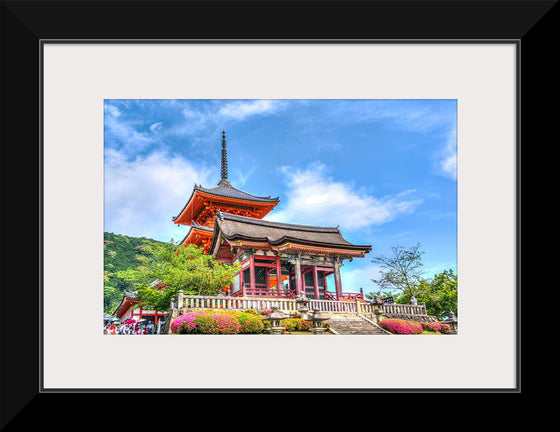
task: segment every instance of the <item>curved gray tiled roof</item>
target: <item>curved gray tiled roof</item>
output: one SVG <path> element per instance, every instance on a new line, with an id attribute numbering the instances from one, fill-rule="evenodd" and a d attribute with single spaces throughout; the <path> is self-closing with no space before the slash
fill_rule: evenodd
<path id="1" fill-rule="evenodd" d="M 205 188 L 195 183 L 192 194 L 177 216 L 172 217 L 173 221 L 177 219 L 189 204 L 197 190 L 206 193 L 220 197 L 224 197 L 238 199 L 269 203 L 279 203 L 279 197 L 271 198 L 270 196 L 266 197 L 262 197 L 250 194 L 237 189 L 230 185 L 219 185 L 213 188 Z"/>
<path id="2" fill-rule="evenodd" d="M 244 240 L 266 242 L 272 245 L 279 245 L 283 243 L 292 241 L 309 245 L 339 247 L 339 248 L 359 250 L 371 250 L 371 246 L 356 245 L 348 241 L 342 236 L 338 227 L 326 227 L 290 224 L 268 221 L 247 217 L 230 214 L 222 212 L 217 212 L 216 226 L 221 231 L 223 236 L 229 240 Z M 215 233 L 211 249 L 213 249 L 216 236 Z"/>
<path id="3" fill-rule="evenodd" d="M 196 228 L 205 231 L 212 232 L 214 231 L 213 227 L 205 226 L 206 225 L 201 225 L 193 221 L 191 225 L 192 228 Z"/>
<path id="4" fill-rule="evenodd" d="M 219 185 L 213 188 L 205 188 L 199 185 L 195 184 L 194 186 L 194 190 L 198 190 L 202 192 L 218 196 L 224 196 L 224 197 L 241 199 L 254 201 L 271 202 L 278 202 L 280 197 L 263 197 L 250 194 L 237 189 L 230 185 Z"/>
<path id="5" fill-rule="evenodd" d="M 193 221 L 188 232 L 187 233 L 184 237 L 179 243 L 180 244 L 182 244 L 188 237 L 193 229 L 194 228 L 200 229 L 200 230 L 209 232 L 213 232 L 215 228 L 202 225 L 199 224 Z"/>

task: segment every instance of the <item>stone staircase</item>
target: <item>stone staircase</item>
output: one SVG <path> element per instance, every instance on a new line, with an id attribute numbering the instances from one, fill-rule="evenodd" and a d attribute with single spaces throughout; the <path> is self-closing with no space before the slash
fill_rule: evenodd
<path id="1" fill-rule="evenodd" d="M 327 322 L 330 327 L 332 333 L 339 335 L 384 335 L 391 334 L 370 320 L 357 314 L 350 314 L 341 316 L 333 315 Z"/>

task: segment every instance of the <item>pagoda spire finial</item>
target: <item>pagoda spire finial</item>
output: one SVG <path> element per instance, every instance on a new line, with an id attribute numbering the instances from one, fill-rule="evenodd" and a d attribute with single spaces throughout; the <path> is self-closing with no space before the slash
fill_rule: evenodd
<path id="1" fill-rule="evenodd" d="M 228 180 L 227 157 L 226 141 L 225 136 L 225 131 L 223 131 L 222 134 L 222 142 L 221 165 L 221 179 L 218 185 L 231 186 L 231 185 Z"/>

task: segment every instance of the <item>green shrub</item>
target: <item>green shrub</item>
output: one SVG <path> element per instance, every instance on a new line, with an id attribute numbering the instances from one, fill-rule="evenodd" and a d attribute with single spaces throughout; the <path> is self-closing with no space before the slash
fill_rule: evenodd
<path id="1" fill-rule="evenodd" d="M 281 325 L 286 328 L 286 330 L 290 332 L 295 331 L 306 331 L 312 329 L 312 322 L 304 320 L 300 318 L 289 318 L 281 321 Z"/>
<path id="2" fill-rule="evenodd" d="M 239 333 L 245 333 L 256 334 L 264 332 L 264 325 L 261 317 L 255 313 L 246 311 L 244 313 L 240 313 L 236 316 L 241 326 Z"/>
<path id="3" fill-rule="evenodd" d="M 245 313 L 254 314 L 254 315 L 258 315 L 257 311 L 253 309 L 247 309 L 243 312 Z"/>

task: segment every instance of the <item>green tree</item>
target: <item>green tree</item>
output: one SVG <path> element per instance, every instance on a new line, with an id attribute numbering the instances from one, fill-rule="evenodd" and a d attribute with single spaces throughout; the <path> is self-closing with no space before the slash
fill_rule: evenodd
<path id="1" fill-rule="evenodd" d="M 387 295 L 387 293 L 395 293 L 400 296 L 409 298 L 417 293 L 420 284 L 424 279 L 422 276 L 422 270 L 423 264 L 420 256 L 425 253 L 419 250 L 420 244 L 419 243 L 409 248 L 398 246 L 393 246 L 392 249 L 394 256 L 389 257 L 383 256 L 377 256 L 372 259 L 372 263 L 381 264 L 380 279 L 372 279 L 372 282 L 378 285 L 380 295 Z"/>
<path id="2" fill-rule="evenodd" d="M 139 264 L 139 257 L 145 253 L 145 249 L 141 246 L 151 243 L 163 243 L 156 240 L 150 239 L 143 237 L 131 237 L 124 235 L 105 232 L 104 235 L 104 313 L 112 313 L 120 302 L 125 291 L 132 291 L 135 289 L 132 284 L 117 276 L 116 272 L 136 268 Z"/>
<path id="3" fill-rule="evenodd" d="M 441 319 L 448 317 L 451 311 L 458 316 L 457 310 L 458 300 L 458 279 L 451 268 L 435 275 L 433 279 L 429 282 L 425 281 L 422 282 L 417 294 L 418 301 L 426 304 L 427 314 L 434 315 Z"/>
<path id="4" fill-rule="evenodd" d="M 168 311 L 171 298 L 176 298 L 179 290 L 183 291 L 185 295 L 215 295 L 221 292 L 233 282 L 233 277 L 240 269 L 239 265 L 230 265 L 219 262 L 211 256 L 204 254 L 202 249 L 194 245 L 182 246 L 177 246 L 172 243 L 146 243 L 138 247 L 142 252 L 137 258 L 138 266 L 135 268 L 117 272 L 117 276 L 133 284 L 138 292 L 137 297 L 144 307 L 152 307 L 161 311 Z M 154 286 L 149 286 L 156 280 L 160 280 L 166 288 L 161 290 Z"/>
<path id="5" fill-rule="evenodd" d="M 111 313 L 116 306 L 122 298 L 122 293 L 112 286 L 104 285 L 104 313 Z"/>

